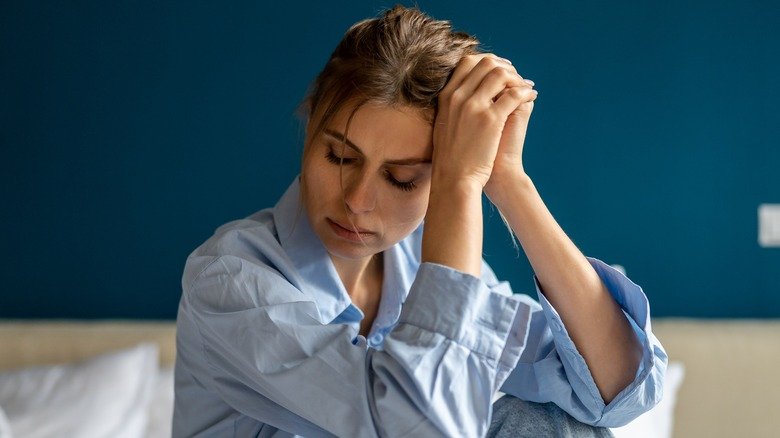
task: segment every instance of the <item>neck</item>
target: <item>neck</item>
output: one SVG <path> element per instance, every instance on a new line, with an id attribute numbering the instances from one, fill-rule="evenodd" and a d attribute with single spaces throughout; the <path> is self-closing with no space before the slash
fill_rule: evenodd
<path id="1" fill-rule="evenodd" d="M 360 286 L 371 282 L 378 277 L 382 278 L 383 259 L 382 252 L 372 256 L 357 260 L 352 260 L 340 258 L 332 255 L 330 257 L 339 276 L 350 296 L 352 296 L 354 291 L 362 288 Z"/>
<path id="2" fill-rule="evenodd" d="M 340 259 L 331 255 L 331 258 L 353 304 L 361 310 L 364 316 L 360 323 L 359 333 L 364 336 L 368 336 L 378 311 L 382 291 L 383 271 L 383 254 L 379 253 L 364 260 L 350 260 Z"/>

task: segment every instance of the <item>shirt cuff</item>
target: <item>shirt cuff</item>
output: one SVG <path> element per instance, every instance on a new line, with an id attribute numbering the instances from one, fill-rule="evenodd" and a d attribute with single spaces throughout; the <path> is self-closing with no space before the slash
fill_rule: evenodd
<path id="1" fill-rule="evenodd" d="M 656 337 L 652 334 L 649 313 L 649 302 L 642 289 L 619 271 L 595 258 L 587 257 L 609 292 L 624 312 L 642 348 L 642 358 L 634 380 L 615 397 L 609 404 L 605 406 L 594 380 L 585 362 L 568 333 L 559 314 L 541 291 L 541 287 L 535 275 L 534 280 L 539 300 L 551 328 L 555 343 L 561 355 L 570 365 L 579 378 L 574 381 L 580 381 L 584 388 L 573 388 L 576 392 L 587 391 L 602 409 L 602 418 L 606 417 L 610 411 L 624 404 L 623 400 L 633 395 L 647 378 L 655 365 L 665 364 L 666 355 Z M 650 397 L 646 410 L 656 404 L 660 397 L 653 388 L 646 388 Z"/>
<path id="2" fill-rule="evenodd" d="M 499 375 L 505 367 L 511 370 L 516 365 L 527 339 L 530 307 L 514 296 L 506 296 L 491 290 L 481 279 L 443 265 L 427 262 L 421 264 L 399 318 L 399 323 L 409 324 L 431 332 L 438 333 L 478 354 L 485 356 L 499 365 Z"/>

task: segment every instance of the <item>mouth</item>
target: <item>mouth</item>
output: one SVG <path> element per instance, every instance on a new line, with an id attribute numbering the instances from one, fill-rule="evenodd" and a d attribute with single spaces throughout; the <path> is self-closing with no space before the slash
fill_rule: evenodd
<path id="1" fill-rule="evenodd" d="M 358 232 L 351 228 L 349 228 L 344 225 L 329 218 L 326 219 L 329 225 L 336 235 L 343 238 L 351 241 L 355 241 L 360 242 L 373 237 L 376 233 L 357 227 Z"/>

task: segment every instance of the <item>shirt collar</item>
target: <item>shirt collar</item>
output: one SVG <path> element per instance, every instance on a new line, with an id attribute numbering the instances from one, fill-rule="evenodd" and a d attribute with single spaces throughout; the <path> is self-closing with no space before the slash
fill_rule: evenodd
<path id="1" fill-rule="evenodd" d="M 422 231 L 422 224 L 417 229 L 404 239 L 384 252 L 384 274 L 381 300 L 374 326 L 386 333 L 396 324 L 400 316 L 402 305 L 405 301 L 419 266 L 419 259 Z"/>
<path id="2" fill-rule="evenodd" d="M 351 300 L 339 278 L 334 266 L 324 246 L 312 228 L 301 200 L 299 176 L 296 178 L 273 209 L 274 222 L 280 243 L 300 276 L 291 280 L 304 294 L 315 301 L 320 312 L 320 321 L 325 324 L 329 323 L 351 304 Z"/>

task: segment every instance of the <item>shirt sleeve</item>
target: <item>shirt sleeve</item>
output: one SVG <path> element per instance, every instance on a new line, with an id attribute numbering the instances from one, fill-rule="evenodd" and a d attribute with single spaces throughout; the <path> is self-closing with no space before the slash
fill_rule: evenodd
<path id="1" fill-rule="evenodd" d="M 656 405 L 662 397 L 663 383 L 668 357 L 659 340 L 652 334 L 648 300 L 641 288 L 615 269 L 597 259 L 588 258 L 610 293 L 626 315 L 642 348 L 642 358 L 634 380 L 627 386 L 606 406 L 583 357 L 578 351 L 558 313 L 541 292 L 538 280 L 534 276 L 539 302 L 531 311 L 529 335 L 525 348 L 519 361 L 501 388 L 504 392 L 525 400 L 537 402 L 553 402 L 580 421 L 594 426 L 615 427 L 624 425 Z M 488 284 L 494 283 L 488 278 Z"/>
<path id="2" fill-rule="evenodd" d="M 192 369 L 206 370 L 194 377 L 236 410 L 252 418 L 291 433 L 308 436 L 484 436 L 489 425 L 492 395 L 514 368 L 523 351 L 532 310 L 526 301 L 494 292 L 480 279 L 437 264 L 422 263 L 403 308 L 398 324 L 388 333 L 382 350 L 368 349 L 364 343 L 353 343 L 357 331 L 349 325 L 320 323 L 316 305 L 273 269 L 234 256 L 221 256 L 210 263 L 184 291 L 179 311 L 180 327 L 189 332 L 178 335 L 196 345 L 181 350 L 202 352 L 202 357 L 183 358 L 183 362 L 201 360 L 207 364 Z"/>

